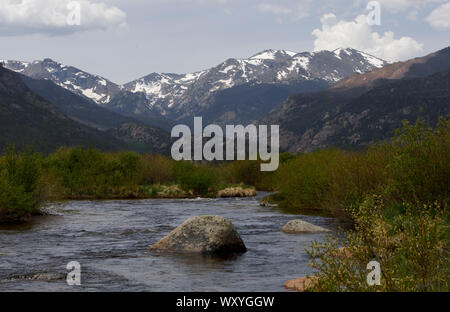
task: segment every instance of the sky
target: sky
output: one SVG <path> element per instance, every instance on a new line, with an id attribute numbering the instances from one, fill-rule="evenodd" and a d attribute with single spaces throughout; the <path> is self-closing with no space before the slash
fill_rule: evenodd
<path id="1" fill-rule="evenodd" d="M 376 1 L 352 0 L 146 0 L 0 0 L 0 59 L 28 61 L 50 58 L 67 65 L 71 65 L 91 73 L 100 75 L 117 83 L 125 83 L 154 72 L 177 73 L 189 73 L 213 67 L 229 58 L 247 58 L 266 49 L 283 49 L 298 52 L 328 50 L 350 47 L 363 51 L 392 62 L 425 55 L 450 45 L 450 1 L 440 0 L 382 0 Z"/>

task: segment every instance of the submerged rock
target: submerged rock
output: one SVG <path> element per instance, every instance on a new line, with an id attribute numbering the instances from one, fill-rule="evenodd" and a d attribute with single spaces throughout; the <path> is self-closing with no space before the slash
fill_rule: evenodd
<path id="1" fill-rule="evenodd" d="M 260 206 L 265 207 L 278 207 L 279 205 L 278 206 L 279 201 L 275 198 L 279 198 L 281 196 L 278 194 L 274 194 L 265 197 L 259 201 Z"/>
<path id="2" fill-rule="evenodd" d="M 289 222 L 282 228 L 282 232 L 288 233 L 291 234 L 312 233 L 323 233 L 330 232 L 330 230 L 311 224 L 302 220 L 296 219 L 298 220 L 293 220 Z"/>
<path id="3" fill-rule="evenodd" d="M 246 247 L 231 221 L 219 216 L 197 216 L 189 219 L 183 223 L 149 249 L 154 250 L 161 250 L 179 252 L 187 252 L 217 255 L 226 255 L 239 253 L 243 253 L 247 251 Z"/>
<path id="4" fill-rule="evenodd" d="M 262 202 L 262 201 L 258 204 L 262 207 L 278 207 L 278 206 L 277 204 L 273 204 L 265 202 Z"/>

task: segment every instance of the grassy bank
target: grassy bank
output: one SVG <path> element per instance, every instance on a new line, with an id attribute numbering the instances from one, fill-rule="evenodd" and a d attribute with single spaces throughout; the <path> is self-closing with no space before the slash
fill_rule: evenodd
<path id="1" fill-rule="evenodd" d="M 11 147 L 0 159 L 0 223 L 19 222 L 29 219 L 33 215 L 39 213 L 39 208 L 44 201 L 76 199 L 128 199 L 161 198 L 220 197 L 238 197 L 255 195 L 254 185 L 261 185 L 263 180 L 260 176 L 259 163 L 247 161 L 236 163 L 208 164 L 196 164 L 189 162 L 177 162 L 162 155 L 140 155 L 134 152 L 102 153 L 95 149 L 73 148 L 62 148 L 55 153 L 47 156 L 30 152 L 17 152 Z"/>

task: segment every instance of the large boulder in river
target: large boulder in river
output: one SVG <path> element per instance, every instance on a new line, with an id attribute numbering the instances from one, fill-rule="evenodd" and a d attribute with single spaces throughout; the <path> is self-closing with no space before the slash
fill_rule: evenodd
<path id="1" fill-rule="evenodd" d="M 314 233 L 323 233 L 330 232 L 329 230 L 309 223 L 302 220 L 293 220 L 289 222 L 282 228 L 282 232 L 288 233 L 291 234 Z"/>
<path id="2" fill-rule="evenodd" d="M 199 216 L 188 219 L 165 237 L 151 247 L 151 250 L 161 250 L 179 252 L 187 252 L 217 255 L 226 255 L 239 253 L 243 253 L 247 251 L 246 247 L 231 221 L 219 216 Z"/>

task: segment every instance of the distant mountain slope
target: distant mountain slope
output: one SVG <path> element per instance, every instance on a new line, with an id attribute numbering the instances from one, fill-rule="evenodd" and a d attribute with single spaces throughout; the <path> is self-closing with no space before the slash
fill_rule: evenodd
<path id="1" fill-rule="evenodd" d="M 66 115 L 70 118 L 82 124 L 107 132 L 107 136 L 114 137 L 120 140 L 123 147 L 129 149 L 144 152 L 163 153 L 167 154 L 169 151 L 167 146 L 170 141 L 170 136 L 167 131 L 141 123 L 133 118 L 127 117 L 109 110 L 96 104 L 92 101 L 84 97 L 75 94 L 59 86 L 48 80 L 39 80 L 27 77 L 22 75 L 21 78 L 31 90 L 53 104 Z M 123 129 L 129 129 L 134 127 L 140 131 L 146 133 L 145 140 L 140 137 L 135 135 L 136 131 L 123 131 Z"/>
<path id="2" fill-rule="evenodd" d="M 41 80 L 30 78 L 26 76 L 21 76 L 27 86 L 34 92 L 54 104 L 65 114 L 72 119 L 88 126 L 102 130 L 114 128 L 119 126 L 122 124 L 136 122 L 136 120 L 111 111 L 98 105 L 86 98 L 77 95 L 63 88 L 56 85 L 51 80 Z"/>
<path id="3" fill-rule="evenodd" d="M 80 124 L 67 117 L 56 106 L 37 95 L 26 86 L 19 75 L 0 66 L 0 150 L 4 149 L 6 145 L 11 144 L 18 146 L 33 146 L 35 150 L 47 153 L 54 151 L 62 146 L 71 146 L 78 145 L 87 147 L 94 146 L 103 150 L 117 150 L 125 147 L 125 144 L 112 136 Z"/>
<path id="4" fill-rule="evenodd" d="M 198 107 L 195 111 L 187 112 L 179 117 L 179 121 L 188 125 L 193 122 L 192 116 L 202 116 L 205 124 L 217 124 L 223 126 L 229 124 L 236 124 L 248 125 L 254 120 L 262 117 L 270 111 L 273 107 L 286 100 L 290 95 L 302 92 L 308 92 L 318 90 L 323 90 L 331 87 L 327 82 L 320 80 L 305 81 L 277 84 L 246 84 L 219 91 L 210 98 L 208 107 Z"/>
<path id="5" fill-rule="evenodd" d="M 447 116 L 450 112 L 450 69 L 422 78 L 403 79 L 384 84 L 370 90 L 346 105 L 345 110 L 336 115 L 333 119 L 327 122 L 327 129 L 336 129 L 316 142 L 320 145 L 329 145 L 339 141 L 341 146 L 354 146 L 360 144 L 368 145 L 393 136 L 395 129 L 399 127 L 399 121 L 406 119 L 414 123 L 419 115 L 432 124 L 435 124 L 439 116 Z"/>
<path id="6" fill-rule="evenodd" d="M 131 123 L 123 124 L 115 128 L 108 130 L 108 133 L 119 139 L 127 143 L 132 150 L 143 152 L 148 152 L 164 154 L 170 154 L 172 142 L 174 142 L 169 133 L 158 128 L 150 127 L 141 124 Z"/>
<path id="7" fill-rule="evenodd" d="M 382 69 L 362 75 L 352 76 L 338 83 L 334 88 L 324 91 L 292 96 L 284 103 L 276 107 L 258 122 L 262 124 L 281 124 L 280 144 L 282 149 L 294 152 L 304 152 L 328 146 L 355 147 L 370 144 L 376 141 L 392 137 L 394 129 L 398 127 L 402 119 L 416 120 L 419 114 L 431 122 L 436 122 L 438 115 L 446 115 L 450 113 L 450 91 L 448 70 L 450 70 L 450 49 L 447 48 L 425 57 L 406 62 L 389 65 Z M 399 77 L 403 79 L 391 79 Z"/>
<path id="8" fill-rule="evenodd" d="M 414 58 L 405 62 L 399 62 L 387 65 L 380 69 L 374 70 L 363 75 L 355 74 L 337 83 L 333 88 L 343 88 L 368 87 L 372 86 L 377 80 L 384 79 L 391 80 L 396 79 L 411 78 L 424 77 L 446 69 L 450 63 L 450 47 L 449 47 L 423 57 Z"/>
<path id="9" fill-rule="evenodd" d="M 131 117 L 143 123 L 157 127 L 158 127 L 167 131 L 171 131 L 172 127 L 174 126 L 175 122 L 164 116 L 154 109 L 148 106 L 148 101 L 145 94 L 141 92 L 134 93 L 127 91 L 121 91 L 108 103 L 107 108 L 124 116 Z"/>
<path id="10" fill-rule="evenodd" d="M 405 119 L 415 122 L 420 114 L 430 124 L 435 124 L 440 116 L 447 116 L 450 112 L 450 71 L 447 70 L 424 78 L 405 79 L 381 85 L 353 99 L 336 113 L 317 121 L 304 133 L 300 136 L 298 141 L 291 146 L 291 150 L 300 151 L 309 151 L 327 146 L 350 147 L 363 146 L 376 143 L 378 141 L 390 138 L 394 135 L 394 130 L 400 126 L 400 122 Z"/>

